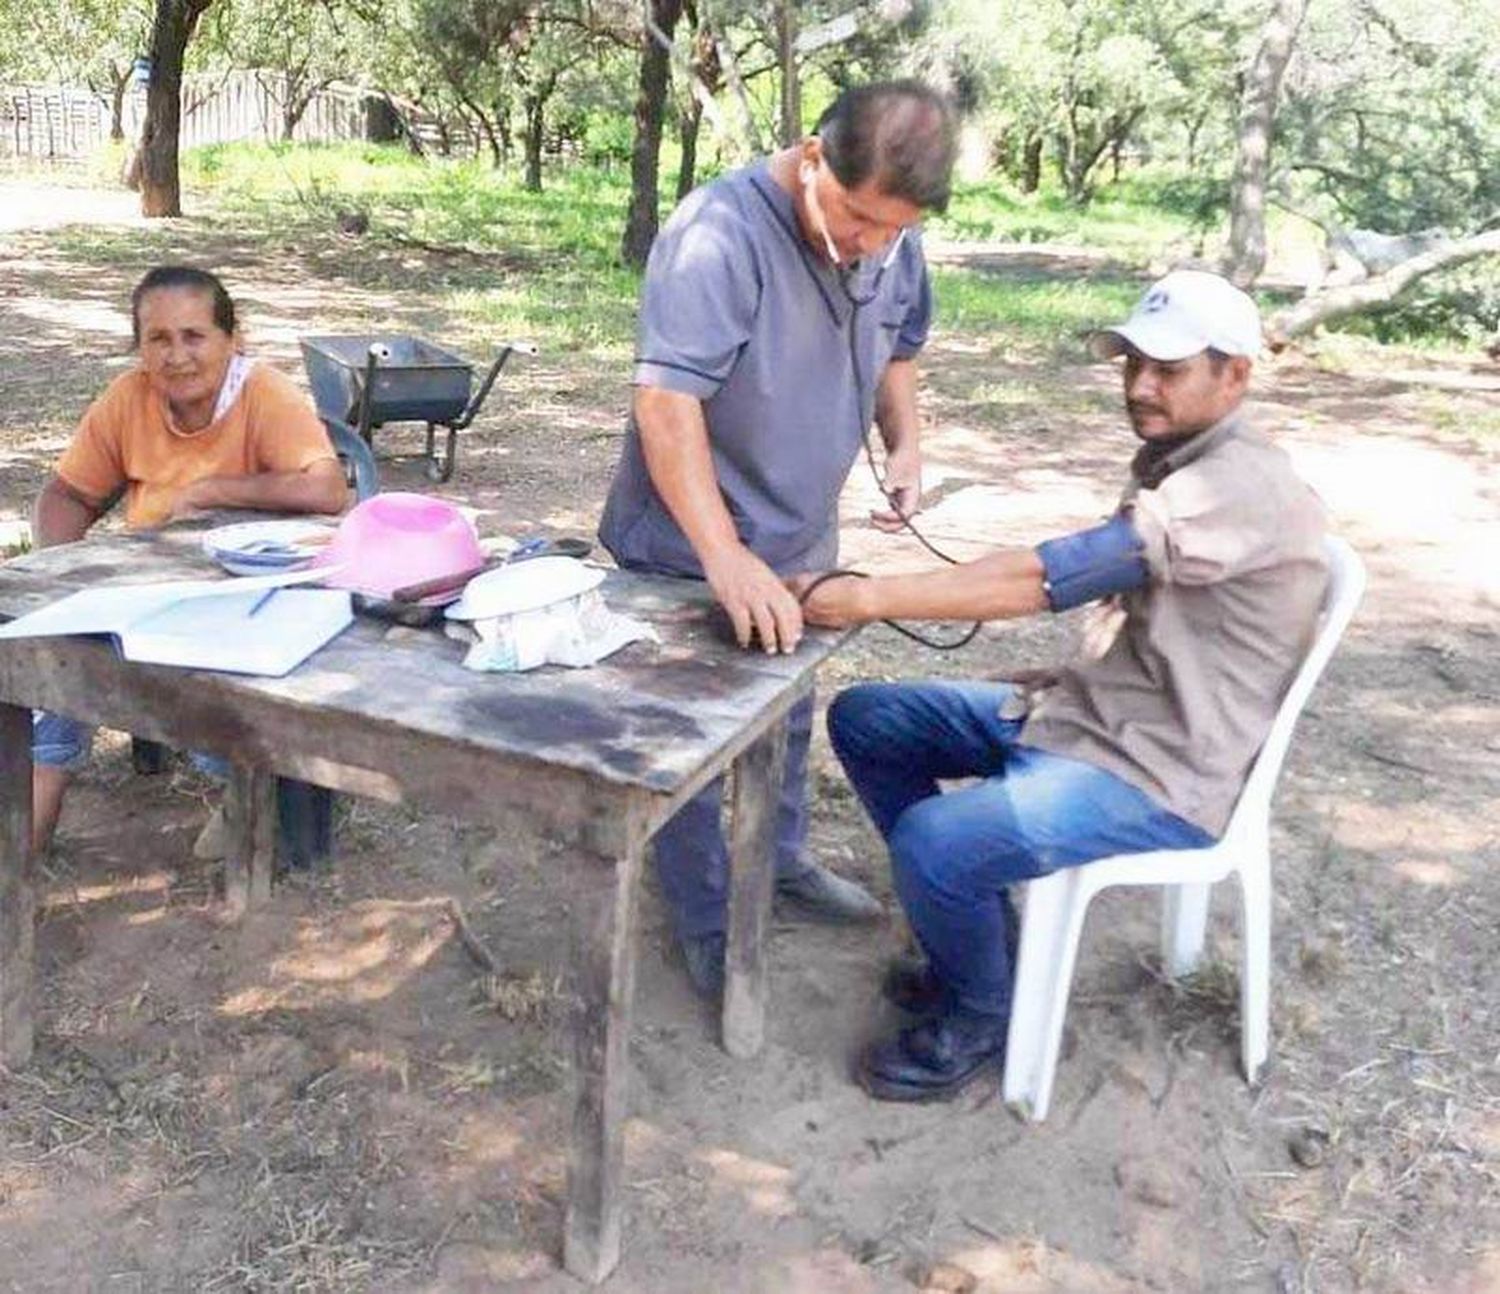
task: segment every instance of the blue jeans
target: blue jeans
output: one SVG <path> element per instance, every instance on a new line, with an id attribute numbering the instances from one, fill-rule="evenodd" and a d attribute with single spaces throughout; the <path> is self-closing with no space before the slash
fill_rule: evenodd
<path id="1" fill-rule="evenodd" d="M 93 729 L 90 725 L 54 712 L 33 711 L 32 762 L 38 766 L 74 769 L 86 758 L 92 741 Z M 195 767 L 206 775 L 222 780 L 227 779 L 229 763 L 222 757 L 194 751 L 189 757 Z"/>
<path id="2" fill-rule="evenodd" d="M 654 838 L 655 865 L 678 937 L 693 938 L 725 931 L 729 875 L 728 852 L 721 823 L 723 778 L 712 783 L 663 826 Z M 774 845 L 777 877 L 794 877 L 810 869 L 802 856 L 807 827 L 806 762 L 811 732 L 813 704 L 811 694 L 793 707 L 787 718 L 788 729 L 783 780 L 777 808 Z"/>
<path id="3" fill-rule="evenodd" d="M 1010 1012 L 1016 921 L 1007 886 L 1116 853 L 1208 846 L 1213 838 L 1116 776 L 1089 764 L 1019 744 L 1021 721 L 1002 718 L 999 710 L 1014 690 L 1008 684 L 932 682 L 858 685 L 839 694 L 829 708 L 828 725 L 833 748 L 890 851 L 895 889 L 932 969 L 963 1012 L 1004 1018 Z M 943 792 L 937 779 L 981 778 L 979 782 Z"/>

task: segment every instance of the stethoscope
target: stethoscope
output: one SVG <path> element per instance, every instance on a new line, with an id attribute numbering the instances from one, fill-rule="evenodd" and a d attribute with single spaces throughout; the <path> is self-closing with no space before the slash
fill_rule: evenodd
<path id="1" fill-rule="evenodd" d="M 957 565 L 960 561 L 939 549 L 920 532 L 884 486 L 884 479 L 875 460 L 869 425 L 864 414 L 869 390 L 859 351 L 858 330 L 860 312 L 878 298 L 886 274 L 899 254 L 907 232 L 905 228 L 899 230 L 866 291 L 858 294 L 854 289 L 855 270 L 843 263 L 832 240 L 820 205 L 809 188 L 810 207 L 817 221 L 830 261 L 834 264 L 842 294 L 851 308 L 847 332 L 850 359 L 856 394 L 855 414 L 867 463 L 878 487 L 902 525 L 925 549 L 945 563 Z M 944 651 L 957 649 L 967 645 L 977 636 L 982 622 L 976 620 L 958 639 L 940 642 L 896 621 L 887 619 L 883 622 L 902 635 L 932 649 Z M 818 587 L 831 579 L 845 577 L 866 577 L 865 573 L 846 569 L 823 572 L 803 590 L 799 601 L 804 603 Z"/>
<path id="2" fill-rule="evenodd" d="M 871 304 L 878 298 L 885 275 L 897 258 L 907 233 L 903 227 L 898 232 L 889 250 L 879 265 L 866 292 L 862 295 L 856 294 L 852 285 L 855 280 L 856 271 L 835 258 L 835 267 L 842 294 L 855 313 Z M 830 254 L 835 252 L 824 225 L 823 230 Z"/>

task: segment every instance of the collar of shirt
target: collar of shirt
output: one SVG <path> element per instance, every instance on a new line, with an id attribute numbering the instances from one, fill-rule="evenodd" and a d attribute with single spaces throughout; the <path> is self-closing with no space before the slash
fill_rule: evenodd
<path id="1" fill-rule="evenodd" d="M 1172 473 L 1201 457 L 1223 441 L 1239 433 L 1245 424 L 1242 409 L 1237 407 L 1215 424 L 1187 438 L 1168 441 L 1148 441 L 1138 449 L 1131 462 L 1131 473 L 1136 489 L 1155 489 Z"/>
<path id="2" fill-rule="evenodd" d="M 885 267 L 879 262 L 864 259 L 847 266 L 834 266 L 810 247 L 800 228 L 793 198 L 773 177 L 768 163 L 761 161 L 751 173 L 751 184 L 796 250 L 819 292 L 833 322 L 841 328 L 847 321 L 847 312 L 868 304 L 878 295 Z M 836 304 L 841 298 L 843 306 Z"/>

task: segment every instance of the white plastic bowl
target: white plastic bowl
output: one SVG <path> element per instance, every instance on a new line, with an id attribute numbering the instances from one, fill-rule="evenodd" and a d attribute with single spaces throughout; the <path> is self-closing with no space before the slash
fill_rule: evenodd
<path id="1" fill-rule="evenodd" d="M 447 608 L 446 615 L 454 620 L 479 620 L 531 611 L 576 597 L 597 587 L 605 579 L 605 571 L 574 558 L 558 556 L 545 556 L 512 563 L 477 576 L 466 585 L 462 597 Z"/>

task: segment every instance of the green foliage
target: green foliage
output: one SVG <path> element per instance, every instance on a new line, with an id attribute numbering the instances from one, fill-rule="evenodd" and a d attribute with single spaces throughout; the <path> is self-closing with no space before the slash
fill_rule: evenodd
<path id="1" fill-rule="evenodd" d="M 630 116 L 617 110 L 596 110 L 586 115 L 582 135 L 582 153 L 586 161 L 607 165 L 629 164 L 634 132 L 633 120 Z"/>
<path id="2" fill-rule="evenodd" d="M 1008 347 L 1075 352 L 1081 351 L 1083 334 L 1126 313 L 1140 294 L 1140 284 L 1133 280 L 1088 277 L 1020 279 L 1011 276 L 940 268 L 933 273 L 938 323 L 944 330 L 1000 334 Z"/>
<path id="3" fill-rule="evenodd" d="M 1155 259 L 1168 247 L 1189 243 L 1197 229 L 1196 213 L 1190 200 L 1184 197 L 1181 178 L 1150 173 L 1138 173 L 1101 191 L 1092 203 L 1082 207 L 1069 201 L 1059 186 L 1047 185 L 1036 193 L 1025 194 L 1005 178 L 957 185 L 947 214 L 928 220 L 927 227 L 940 237 L 956 240 L 1067 244 L 1101 250 L 1128 262 L 1139 263 Z"/>
<path id="4" fill-rule="evenodd" d="M 148 47 L 153 7 L 149 0 L 69 0 L 68 4 L 48 0 L 6 0 L 0 7 L 0 81 L 16 80 L 82 84 L 104 93 L 114 81 L 127 75 L 132 61 Z"/>
<path id="5" fill-rule="evenodd" d="M 1189 0 L 1161 0 L 1146 6 L 1127 0 L 938 0 L 930 23 L 911 51 L 912 66 L 958 86 L 999 145 L 1013 172 L 1019 176 L 1028 143 L 1048 150 L 1069 200 L 1082 203 L 1096 191 L 1098 165 L 1114 150 L 1147 138 L 1158 124 L 1185 119 L 1195 140 L 1209 120 L 1233 112 L 1233 73 L 1252 0 L 1229 0 L 1216 11 L 1203 13 Z"/>
<path id="6" fill-rule="evenodd" d="M 1500 334 L 1500 272 L 1476 262 L 1433 276 L 1421 284 L 1421 289 L 1391 304 L 1345 321 L 1340 331 L 1372 338 L 1384 344 L 1439 346 L 1456 343 L 1480 346 Z"/>
<path id="7" fill-rule="evenodd" d="M 547 347 L 598 350 L 618 361 L 631 343 L 638 278 L 616 262 L 619 217 L 628 197 L 628 178 L 605 169 L 574 165 L 560 170 L 545 193 L 527 191 L 515 176 L 480 162 L 425 162 L 395 146 L 349 145 L 323 147 L 233 144 L 193 150 L 184 155 L 184 179 L 210 193 L 216 218 L 248 234 L 309 242 L 330 237 L 336 211 L 357 208 L 370 216 L 370 234 L 340 247 L 354 274 L 362 260 L 374 265 L 384 250 L 415 241 L 433 248 L 453 248 L 458 259 L 435 262 L 445 267 L 429 286 L 460 314 L 480 326 L 530 337 Z"/>
<path id="8" fill-rule="evenodd" d="M 1383 0 L 1379 7 L 1362 0 L 1328 0 L 1312 6 L 1288 79 L 1281 125 L 1286 143 L 1281 167 L 1285 186 L 1297 200 L 1330 202 L 1345 223 L 1396 234 L 1436 226 L 1468 231 L 1500 210 L 1500 0 Z"/>

